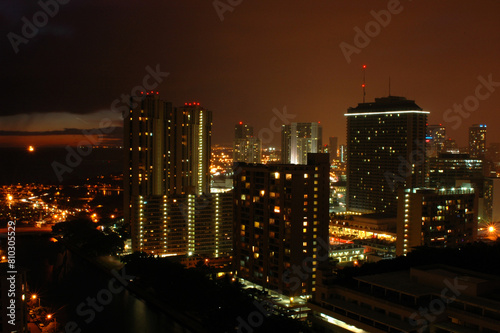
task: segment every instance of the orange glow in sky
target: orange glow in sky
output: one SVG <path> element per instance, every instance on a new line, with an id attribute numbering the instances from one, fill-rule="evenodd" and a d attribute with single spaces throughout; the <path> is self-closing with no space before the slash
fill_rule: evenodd
<path id="1" fill-rule="evenodd" d="M 35 148 L 46 147 L 50 146 L 55 147 L 73 146 L 85 145 L 89 142 L 89 138 L 83 135 L 39 135 L 37 136 L 0 136 L 0 147 L 28 147 L 28 152 L 34 152 Z M 97 145 L 121 145 L 121 140 L 104 139 L 94 136 L 90 139 Z"/>

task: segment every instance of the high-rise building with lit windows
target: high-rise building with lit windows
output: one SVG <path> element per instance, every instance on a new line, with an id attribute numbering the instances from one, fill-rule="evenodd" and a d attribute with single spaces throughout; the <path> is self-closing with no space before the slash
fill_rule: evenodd
<path id="1" fill-rule="evenodd" d="M 233 162 L 257 163 L 261 163 L 262 157 L 262 143 L 260 139 L 253 136 L 253 128 L 247 124 L 243 124 L 243 122 L 239 122 L 239 123 L 235 125 L 235 135 L 233 149 Z"/>
<path id="2" fill-rule="evenodd" d="M 414 188 L 412 189 L 399 189 L 397 225 L 396 255 L 405 255 L 417 246 L 439 247 L 453 247 L 476 241 L 477 236 L 478 216 L 478 201 L 477 192 L 472 188 Z"/>
<path id="3" fill-rule="evenodd" d="M 375 102 L 361 103 L 356 107 L 349 108 L 346 114 L 347 120 L 347 193 L 346 202 L 348 210 L 362 212 L 383 212 L 395 215 L 397 210 L 397 188 L 402 187 L 420 187 L 425 185 L 425 147 L 426 125 L 428 111 L 424 111 L 412 100 L 408 100 L 403 97 L 390 96 L 375 99 Z"/>
<path id="4" fill-rule="evenodd" d="M 160 255 L 196 255 L 213 256 L 230 252 L 231 248 L 226 242 L 232 238 L 226 226 L 228 222 L 225 214 L 219 214 L 220 204 L 228 200 L 228 195 L 223 193 L 215 194 L 210 193 L 210 169 L 212 112 L 201 107 L 199 103 L 187 103 L 183 106 L 174 109 L 170 103 L 161 100 L 157 93 L 149 93 L 131 100 L 131 109 L 124 121 L 124 143 L 126 155 L 125 159 L 124 178 L 125 221 L 130 224 L 131 228 L 133 250 Z M 224 237 L 228 238 L 225 242 L 216 240 Z M 227 247 L 218 247 L 222 244 Z"/>
<path id="5" fill-rule="evenodd" d="M 234 232 L 233 236 L 234 248 L 233 264 L 237 277 L 272 290 L 278 290 L 286 296 L 308 295 L 315 291 L 316 269 L 327 262 L 329 242 L 328 233 L 329 222 L 328 207 L 329 183 L 329 154 L 308 154 L 308 163 L 304 165 L 278 164 L 254 164 L 238 163 L 235 168 L 240 171 L 234 177 Z M 297 271 L 298 266 L 310 273 L 304 275 Z"/>
<path id="6" fill-rule="evenodd" d="M 472 158 L 467 154 L 460 154 L 442 153 L 437 157 L 433 157 L 429 159 L 429 187 L 455 187 L 457 180 L 476 180 L 483 181 L 483 160 L 476 158 Z"/>
<path id="7" fill-rule="evenodd" d="M 282 125 L 282 143 L 281 148 L 282 158 L 281 162 L 288 164 L 307 164 L 307 153 L 322 153 L 322 129 L 319 123 L 313 122 L 311 123 L 292 123 L 289 125 Z"/>
<path id="8" fill-rule="evenodd" d="M 480 124 L 475 124 L 469 128 L 469 154 L 471 158 L 484 158 L 486 151 L 486 125 Z"/>
<path id="9" fill-rule="evenodd" d="M 446 128 L 440 124 L 438 125 L 428 125 L 427 128 L 426 140 L 427 152 L 427 156 L 432 157 L 437 157 L 441 153 L 445 151 L 446 132 Z"/>

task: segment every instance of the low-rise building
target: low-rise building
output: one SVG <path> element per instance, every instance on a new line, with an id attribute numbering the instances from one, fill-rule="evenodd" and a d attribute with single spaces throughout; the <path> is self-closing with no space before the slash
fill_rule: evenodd
<path id="1" fill-rule="evenodd" d="M 321 327 L 323 332 L 368 332 L 372 333 L 387 332 L 401 333 L 432 332 L 477 332 L 498 333 L 500 326 L 500 281 L 499 277 L 442 265 L 431 265 L 400 271 L 355 277 L 352 284 L 331 284 L 332 279 L 319 272 L 317 292 L 308 305 L 312 310 L 310 318 L 316 326 Z"/>

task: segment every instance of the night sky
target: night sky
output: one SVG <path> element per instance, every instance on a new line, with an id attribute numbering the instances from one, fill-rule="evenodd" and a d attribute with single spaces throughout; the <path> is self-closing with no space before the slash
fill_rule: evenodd
<path id="1" fill-rule="evenodd" d="M 242 121 L 255 126 L 255 133 L 282 123 L 274 119 L 273 109 L 295 116 L 288 121 L 321 122 L 325 143 L 328 136 L 337 136 L 345 143 L 346 109 L 362 101 L 362 65 L 366 63 L 366 102 L 387 95 L 391 77 L 391 94 L 414 99 L 419 106 L 431 112 L 429 124 L 445 124 L 449 136 L 466 146 L 469 126 L 475 123 L 488 124 L 488 143 L 500 142 L 499 120 L 500 90 L 500 2 L 495 0 L 467 1 L 403 0 L 399 1 L 258 1 L 242 0 L 201 1 L 61 0 L 58 11 L 30 38 L 23 37 L 24 16 L 31 23 L 34 17 L 43 19 L 42 8 L 37 1 L 3 0 L 0 4 L 1 47 L 0 52 L 2 87 L 0 91 L 0 146 L 51 145 L 75 144 L 83 138 L 82 129 L 98 128 L 101 120 L 108 117 L 117 126 L 121 126 L 123 103 L 119 100 L 138 86 L 149 72 L 159 68 L 161 81 L 156 89 L 162 98 L 178 106 L 194 100 L 213 112 L 213 143 L 232 143 L 235 122 Z M 374 12 L 390 13 L 390 21 L 382 26 L 374 19 Z M 356 27 L 362 31 L 368 28 L 368 40 L 361 37 L 355 42 Z M 461 114 L 446 110 L 463 103 L 469 103 Z M 109 140 L 122 135 L 117 129 L 108 135 Z M 481 83 L 480 76 L 493 84 L 477 88 Z M 353 51 L 347 56 L 342 52 L 341 44 Z M 279 146 L 280 133 L 275 133 L 273 143 Z M 388 15 L 380 14 L 380 20 L 388 20 Z M 220 5 L 219 14 L 213 4 Z M 148 85 L 157 82 L 151 78 Z"/>

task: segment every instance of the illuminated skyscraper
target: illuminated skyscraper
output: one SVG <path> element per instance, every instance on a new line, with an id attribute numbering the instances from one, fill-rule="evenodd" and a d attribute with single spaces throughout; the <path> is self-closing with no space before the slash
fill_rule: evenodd
<path id="1" fill-rule="evenodd" d="M 445 127 L 440 124 L 438 125 L 428 125 L 427 128 L 426 142 L 427 150 L 427 156 L 432 157 L 437 157 L 441 153 L 445 151 L 446 131 Z"/>
<path id="2" fill-rule="evenodd" d="M 471 158 L 484 158 L 486 151 L 486 125 L 480 124 L 475 124 L 469 128 L 469 154 Z"/>
<path id="3" fill-rule="evenodd" d="M 160 100 L 158 94 L 151 93 L 132 100 L 129 114 L 124 121 L 125 145 L 124 196 L 125 204 L 124 215 L 126 223 L 130 223 L 132 236 L 132 247 L 134 251 L 142 251 L 153 254 L 164 255 L 200 254 L 208 256 L 231 250 L 216 248 L 217 232 L 225 229 L 218 224 L 216 203 L 221 203 L 221 199 L 210 193 L 210 178 L 209 169 L 211 145 L 212 112 L 205 109 L 198 103 L 187 103 L 183 106 L 173 109 L 171 103 Z"/>
<path id="4" fill-rule="evenodd" d="M 346 114 L 347 120 L 347 195 L 346 202 L 348 210 L 363 212 L 385 212 L 395 214 L 397 210 L 397 187 L 419 187 L 425 185 L 425 147 L 426 123 L 428 112 L 423 110 L 413 101 L 402 97 L 391 96 L 382 98 L 376 98 L 374 103 L 361 103 L 356 107 L 349 108 Z"/>
<path id="5" fill-rule="evenodd" d="M 281 147 L 282 151 L 282 163 L 287 164 L 307 164 L 307 153 L 320 153 L 322 150 L 322 129 L 319 123 L 314 122 L 312 123 L 292 123 L 289 125 L 282 125 L 282 143 Z"/>
<path id="6" fill-rule="evenodd" d="M 316 269 L 327 263 L 329 243 L 328 232 L 329 221 L 328 208 L 329 184 L 329 154 L 308 154 L 308 165 L 274 164 L 252 164 L 238 163 L 236 168 L 241 171 L 234 177 L 234 251 L 233 264 L 238 277 L 272 290 L 279 290 L 283 294 L 289 296 L 308 295 L 315 291 Z M 293 267 L 303 267 L 309 274 L 305 277 L 300 275 Z"/>
<path id="7" fill-rule="evenodd" d="M 261 163 L 262 155 L 262 147 L 261 140 L 258 138 L 253 136 L 253 127 L 247 125 L 241 122 L 235 126 L 235 136 L 233 148 L 233 162 L 257 163 Z"/>

